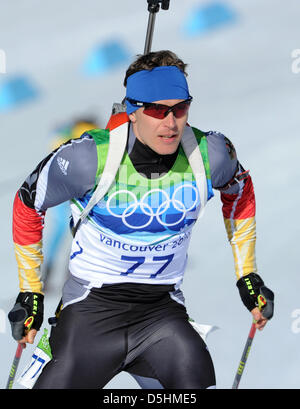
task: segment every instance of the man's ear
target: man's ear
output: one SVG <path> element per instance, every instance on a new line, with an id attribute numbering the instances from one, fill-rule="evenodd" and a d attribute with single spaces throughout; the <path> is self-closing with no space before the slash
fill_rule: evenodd
<path id="1" fill-rule="evenodd" d="M 128 115 L 131 122 L 134 123 L 136 122 L 136 116 L 134 111 L 133 113 L 132 113 Z"/>

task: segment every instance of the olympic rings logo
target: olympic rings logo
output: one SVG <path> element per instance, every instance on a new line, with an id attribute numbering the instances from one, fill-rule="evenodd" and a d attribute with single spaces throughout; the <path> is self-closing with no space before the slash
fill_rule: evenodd
<path id="1" fill-rule="evenodd" d="M 192 184 L 186 183 L 177 187 L 170 198 L 167 192 L 161 189 L 153 189 L 145 193 L 139 201 L 135 194 L 127 190 L 119 190 L 110 195 L 107 201 L 106 206 L 107 211 L 113 216 L 122 220 L 123 224 L 129 228 L 136 229 L 143 229 L 149 226 L 155 218 L 162 226 L 168 227 L 175 226 L 181 223 L 184 219 L 189 211 L 195 208 L 198 203 L 199 194 L 197 188 Z M 117 195 L 125 194 L 131 198 L 129 206 L 126 207 L 121 214 L 116 213 L 113 206 L 111 204 L 112 200 L 117 200 Z M 139 209 L 143 215 L 148 216 L 148 220 L 143 225 L 133 225 L 127 220 Z M 171 206 L 180 214 L 181 214 L 178 220 L 171 222 L 167 222 L 166 219 Z M 185 202 L 187 198 L 190 199 L 188 205 L 186 206 Z M 185 200 L 181 200 L 183 196 Z M 171 213 L 174 214 L 175 210 Z"/>

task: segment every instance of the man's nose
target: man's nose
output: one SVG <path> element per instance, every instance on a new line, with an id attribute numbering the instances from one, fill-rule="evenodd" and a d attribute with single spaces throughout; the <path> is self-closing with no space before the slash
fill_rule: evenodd
<path id="1" fill-rule="evenodd" d="M 171 128 L 176 128 L 177 126 L 176 119 L 172 111 L 171 112 L 170 111 L 166 117 L 165 116 L 165 121 L 166 125 L 167 125 Z"/>

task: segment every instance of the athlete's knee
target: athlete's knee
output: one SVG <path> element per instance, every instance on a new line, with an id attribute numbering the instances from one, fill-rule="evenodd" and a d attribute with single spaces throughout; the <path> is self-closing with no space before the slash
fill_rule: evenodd
<path id="1" fill-rule="evenodd" d="M 209 354 L 205 356 L 203 354 L 199 355 L 190 355 L 186 357 L 179 358 L 173 373 L 176 374 L 176 388 L 189 389 L 193 388 L 198 389 L 204 389 L 214 387 L 216 383 L 215 373 L 213 363 Z M 174 383 L 174 377 L 173 380 Z"/>

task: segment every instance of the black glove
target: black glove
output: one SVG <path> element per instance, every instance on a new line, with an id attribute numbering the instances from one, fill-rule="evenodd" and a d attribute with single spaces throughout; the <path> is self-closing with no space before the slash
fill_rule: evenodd
<path id="1" fill-rule="evenodd" d="M 270 319 L 272 318 L 274 309 L 274 293 L 270 289 L 265 286 L 263 281 L 259 275 L 255 273 L 251 273 L 247 275 L 242 277 L 237 281 L 237 285 L 242 301 L 246 307 L 250 311 L 256 307 L 261 306 L 262 313 L 265 318 Z M 260 303 L 260 299 L 262 302 Z"/>
<path id="2" fill-rule="evenodd" d="M 10 322 L 12 331 L 12 335 L 15 340 L 21 340 L 25 335 L 25 331 L 30 329 L 34 329 L 39 330 L 42 324 L 43 320 L 43 315 L 44 307 L 43 303 L 44 297 L 42 294 L 29 292 L 20 292 L 17 298 L 14 306 L 7 316 Z"/>

